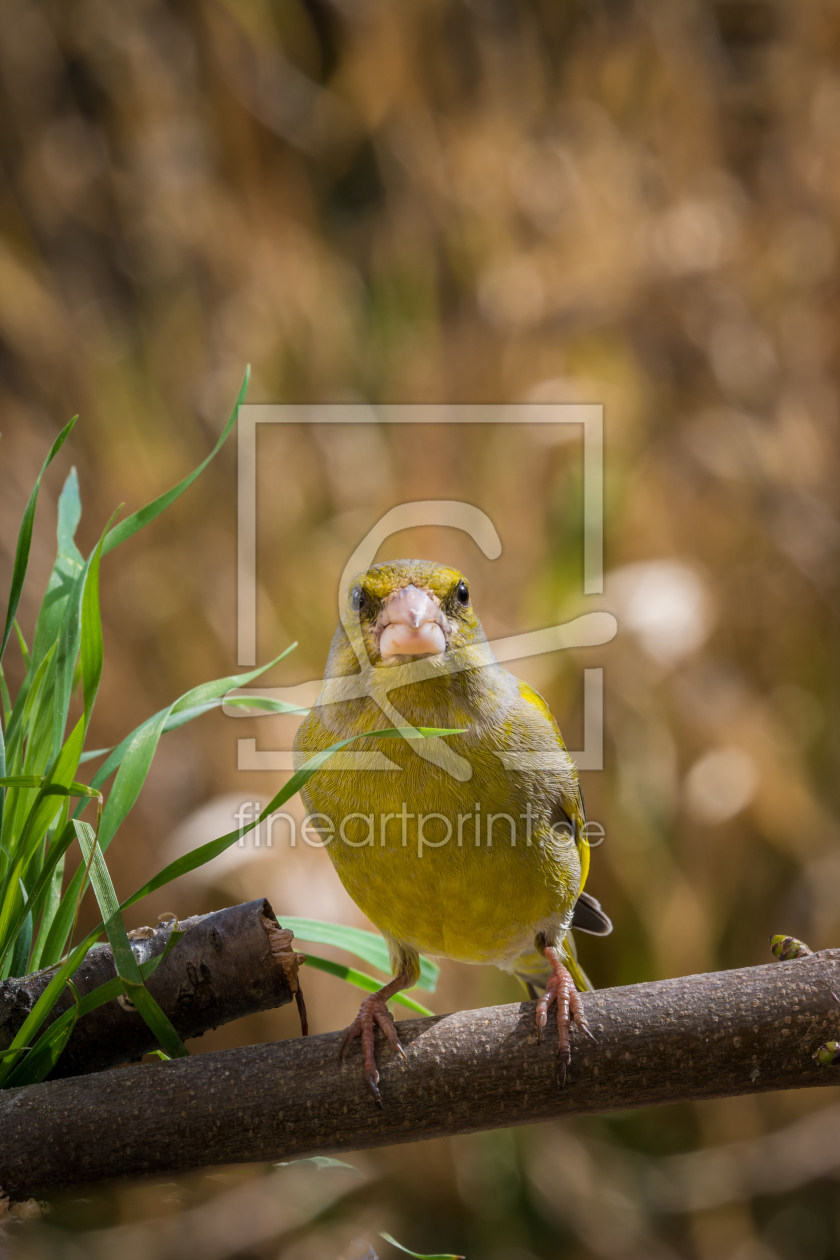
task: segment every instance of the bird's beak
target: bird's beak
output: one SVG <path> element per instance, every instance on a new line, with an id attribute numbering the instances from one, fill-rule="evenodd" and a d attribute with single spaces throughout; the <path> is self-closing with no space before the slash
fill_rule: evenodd
<path id="1" fill-rule="evenodd" d="M 428 593 L 411 584 L 395 592 L 387 599 L 378 619 L 380 657 L 384 660 L 397 656 L 429 656 L 442 654 L 446 649 L 446 620 L 441 609 Z"/>

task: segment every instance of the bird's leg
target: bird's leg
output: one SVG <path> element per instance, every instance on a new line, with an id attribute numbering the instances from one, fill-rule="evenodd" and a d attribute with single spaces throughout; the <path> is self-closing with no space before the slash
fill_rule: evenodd
<path id="1" fill-rule="evenodd" d="M 569 972 L 560 960 L 557 950 L 552 946 L 538 942 L 538 949 L 551 964 L 552 972 L 547 981 L 545 992 L 537 1002 L 535 1014 L 539 1041 L 547 1023 L 549 1007 L 555 1002 L 557 1006 L 556 1014 L 559 1037 L 558 1056 L 559 1062 L 558 1086 L 562 1089 L 565 1083 L 567 1067 L 571 1059 L 569 1036 L 570 1026 L 572 1019 L 580 1030 L 595 1040 L 585 1020 L 582 1001 Z"/>
<path id="2" fill-rule="evenodd" d="M 380 1079 L 375 1060 L 375 1026 L 379 1027 L 394 1050 L 408 1063 L 408 1059 L 398 1038 L 394 1022 L 386 1003 L 395 994 L 411 985 L 414 978 L 409 971 L 404 971 L 375 993 L 371 995 L 362 1002 L 357 1017 L 345 1031 L 338 1056 L 343 1059 L 345 1050 L 357 1036 L 361 1038 L 365 1076 L 377 1105 L 381 1108 L 382 1103 L 378 1085 Z"/>

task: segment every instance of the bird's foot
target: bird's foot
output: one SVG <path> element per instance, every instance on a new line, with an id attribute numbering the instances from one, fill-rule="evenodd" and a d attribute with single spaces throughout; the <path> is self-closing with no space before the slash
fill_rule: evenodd
<path id="1" fill-rule="evenodd" d="M 569 972 L 561 962 L 554 947 L 546 946 L 542 951 L 552 966 L 552 973 L 547 982 L 545 992 L 537 1002 L 535 1014 L 539 1042 L 546 1026 L 550 1007 L 555 1003 L 559 1038 L 558 1055 L 559 1062 L 558 1075 L 558 1086 L 561 1090 L 565 1084 L 567 1068 L 571 1060 L 569 1036 L 571 1022 L 594 1041 L 594 1037 L 585 1019 L 582 1001 Z"/>
<path id="2" fill-rule="evenodd" d="M 391 1046 L 408 1065 L 408 1059 L 398 1037 L 393 1019 L 387 1007 L 386 1000 L 382 995 L 387 990 L 383 990 L 378 993 L 373 994 L 362 1002 L 358 1015 L 345 1031 L 340 1048 L 339 1058 L 343 1060 L 346 1049 L 357 1037 L 361 1038 L 364 1072 L 369 1087 L 378 1106 L 383 1107 L 379 1087 L 379 1073 L 376 1066 L 375 1053 L 375 1027 L 379 1027 L 386 1037 Z"/>

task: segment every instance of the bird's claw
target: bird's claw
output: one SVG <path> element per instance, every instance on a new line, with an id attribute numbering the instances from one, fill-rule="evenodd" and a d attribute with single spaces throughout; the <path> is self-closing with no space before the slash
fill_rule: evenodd
<path id="1" fill-rule="evenodd" d="M 362 1001 L 358 1015 L 345 1031 L 339 1051 L 339 1059 L 343 1061 L 346 1050 L 356 1037 L 360 1037 L 362 1045 L 364 1070 L 368 1086 L 377 1105 L 382 1109 L 382 1102 L 379 1087 L 380 1078 L 375 1059 L 375 1028 L 378 1026 L 395 1052 L 401 1057 L 405 1064 L 409 1066 L 409 1060 L 398 1038 L 393 1019 L 384 1000 L 376 993 Z"/>
<path id="2" fill-rule="evenodd" d="M 380 1110 L 383 1109 L 383 1105 L 378 1085 L 380 1077 L 377 1069 L 375 1068 L 371 1071 L 366 1071 L 366 1079 L 375 1101 Z"/>
<path id="3" fill-rule="evenodd" d="M 595 1038 L 584 1016 L 582 1000 L 567 969 L 563 966 L 553 949 L 547 948 L 544 953 L 552 964 L 552 973 L 547 982 L 545 991 L 537 1002 L 535 1016 L 538 1044 L 542 1039 L 542 1032 L 547 1024 L 549 1008 L 555 1003 L 559 1038 L 558 1053 L 558 1088 L 562 1089 L 565 1085 L 567 1068 L 571 1060 L 569 1034 L 572 1023 L 594 1042 Z"/>

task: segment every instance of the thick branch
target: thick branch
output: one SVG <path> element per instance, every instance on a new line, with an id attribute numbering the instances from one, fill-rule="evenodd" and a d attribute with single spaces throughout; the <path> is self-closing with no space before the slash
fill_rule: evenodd
<path id="1" fill-rule="evenodd" d="M 184 1039 L 197 1037 L 211 1029 L 245 1015 L 284 1005 L 300 994 L 297 981 L 298 959 L 291 947 L 291 933 L 280 928 L 268 901 L 261 899 L 181 922 L 186 934 L 148 980 L 149 989 Z M 52 1079 L 95 1072 L 137 1059 L 158 1045 L 144 1021 L 129 1004 L 114 1000 L 80 1019 L 53 1073 Z M 7 981 L 0 986 L 0 1049 L 7 1048 L 52 976 L 48 973 Z M 106 944 L 93 947 L 73 979 L 82 996 L 115 977 L 116 973 L 111 950 Z M 172 929 L 171 923 L 154 929 L 139 929 L 130 935 L 140 962 L 162 954 Z M 47 1023 L 73 1002 L 66 990 Z"/>
<path id="2" fill-rule="evenodd" d="M 358 1042 L 338 1066 L 338 1033 L 273 1043 L 0 1092 L 0 1187 L 17 1198 L 71 1183 L 147 1173 L 169 1173 L 206 1165 L 298 1157 L 316 1152 L 339 1152 L 521 1124 L 563 1116 L 682 1101 L 838 1083 L 837 1071 L 816 1066 L 811 1056 L 820 1043 L 838 1038 L 840 1007 L 831 990 L 840 991 L 840 950 L 793 961 L 597 992 L 586 996 L 586 1012 L 598 1044 L 573 1034 L 573 1061 L 565 1090 L 556 1090 L 556 1033 L 537 1045 L 532 1002 L 399 1023 L 411 1067 L 406 1068 L 377 1037 L 384 1110 L 377 1110 L 363 1080 Z"/>

